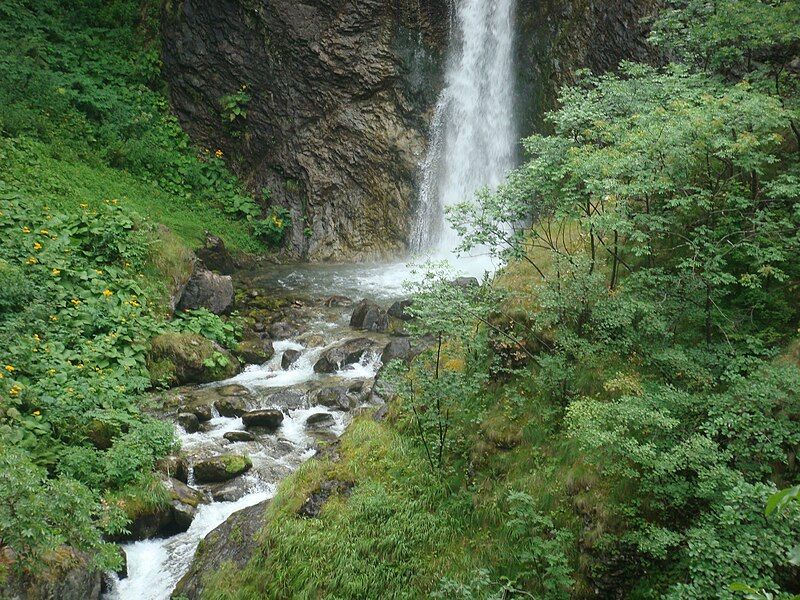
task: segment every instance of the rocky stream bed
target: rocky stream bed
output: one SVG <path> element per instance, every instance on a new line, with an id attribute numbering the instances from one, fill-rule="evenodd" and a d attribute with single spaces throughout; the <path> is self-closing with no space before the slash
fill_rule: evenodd
<path id="1" fill-rule="evenodd" d="M 247 543 L 259 529 L 265 504 L 275 493 L 278 483 L 305 461 L 334 444 L 357 412 L 378 410 L 384 401 L 374 385 L 382 364 L 394 358 L 408 359 L 418 348 L 404 332 L 407 322 L 402 283 L 411 274 L 403 264 L 367 266 L 305 266 L 301 268 L 273 265 L 263 270 L 233 276 L 237 292 L 233 307 L 246 318 L 245 345 L 238 354 L 252 362 L 235 375 L 219 381 L 175 387 L 158 398 L 158 416 L 173 421 L 182 449 L 160 465 L 171 500 L 169 507 L 135 520 L 123 545 L 127 565 L 120 573 L 106 575 L 105 598 L 124 600 L 159 600 L 171 597 L 199 597 L 201 573 L 224 560 L 247 561 Z M 246 539 L 200 561 L 195 556 L 200 540 L 227 538 L 233 523 Z M 309 498 L 311 512 L 319 499 Z"/>

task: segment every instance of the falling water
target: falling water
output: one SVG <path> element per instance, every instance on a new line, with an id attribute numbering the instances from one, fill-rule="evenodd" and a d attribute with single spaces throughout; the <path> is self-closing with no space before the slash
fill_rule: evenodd
<path id="1" fill-rule="evenodd" d="M 429 151 L 423 164 L 418 213 L 411 241 L 413 251 L 451 252 L 458 244 L 458 236 L 445 221 L 445 207 L 471 200 L 477 190 L 485 186 L 494 189 L 513 165 L 517 138 L 513 120 L 514 84 L 513 64 L 514 10 L 515 0 L 454 0 L 450 48 L 444 89 L 438 101 L 433 121 Z"/>

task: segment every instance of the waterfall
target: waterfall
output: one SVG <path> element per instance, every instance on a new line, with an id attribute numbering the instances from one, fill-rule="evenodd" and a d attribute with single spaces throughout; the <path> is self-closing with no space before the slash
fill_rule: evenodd
<path id="1" fill-rule="evenodd" d="M 507 171 L 513 167 L 517 137 L 513 121 L 514 97 L 513 53 L 514 47 L 514 0 L 452 0 L 451 38 L 444 88 L 439 98 L 432 123 L 429 148 L 421 169 L 421 181 L 417 217 L 412 233 L 411 246 L 414 251 L 450 252 L 457 246 L 458 236 L 445 221 L 445 207 L 473 198 L 476 191 L 485 186 L 494 189 L 501 183 Z"/>

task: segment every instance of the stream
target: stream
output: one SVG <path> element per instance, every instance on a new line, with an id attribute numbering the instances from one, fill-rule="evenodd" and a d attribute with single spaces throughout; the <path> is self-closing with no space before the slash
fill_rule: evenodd
<path id="1" fill-rule="evenodd" d="M 378 350 L 390 339 L 388 334 L 353 330 L 348 326 L 354 303 L 364 298 L 374 300 L 385 308 L 404 295 L 403 284 L 417 273 L 402 262 L 376 265 L 275 265 L 245 275 L 248 292 L 283 299 L 290 304 L 294 325 L 300 324 L 296 334 L 272 342 L 276 353 L 266 364 L 248 366 L 233 378 L 193 389 L 205 393 L 244 388 L 248 395 L 248 410 L 274 408 L 282 411 L 284 418 L 276 432 L 256 431 L 255 440 L 231 442 L 224 437 L 226 433 L 246 430 L 242 418 L 221 416 L 215 407 L 210 420 L 203 422 L 199 431 L 191 434 L 176 424 L 176 434 L 190 464 L 208 457 L 229 454 L 247 454 L 253 462 L 253 468 L 226 484 L 197 484 L 191 468 L 188 475 L 188 485 L 205 493 L 207 502 L 200 505 L 188 530 L 169 537 L 147 539 L 122 545 L 127 559 L 127 578 L 111 575 L 106 600 L 162 600 L 169 598 L 177 583 L 187 571 L 200 541 L 235 512 L 272 498 L 281 480 L 316 453 L 319 441 L 330 441 L 343 433 L 357 409 L 369 405 L 372 400 L 371 387 L 381 366 L 380 350 L 367 351 L 359 361 L 327 374 L 314 372 L 314 365 L 325 351 L 345 340 L 367 337 L 373 339 Z M 356 391 L 347 397 L 358 397 L 351 411 L 316 403 L 318 391 L 330 388 Z M 454 274 L 481 277 L 494 266 L 486 258 L 471 258 L 460 263 Z M 286 369 L 281 364 L 284 353 L 290 350 L 299 351 L 299 357 Z M 326 413 L 324 427 L 308 426 L 308 416 Z M 333 297 L 339 298 L 339 302 L 324 301 Z"/>

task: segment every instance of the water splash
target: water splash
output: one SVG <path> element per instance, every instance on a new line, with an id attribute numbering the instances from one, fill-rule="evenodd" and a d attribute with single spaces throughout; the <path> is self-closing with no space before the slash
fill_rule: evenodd
<path id="1" fill-rule="evenodd" d="M 429 149 L 422 166 L 419 207 L 411 241 L 412 251 L 447 255 L 459 244 L 458 234 L 445 222 L 445 208 L 473 198 L 476 191 L 485 186 L 494 189 L 502 182 L 506 172 L 514 166 L 517 136 L 514 124 L 514 78 L 513 65 L 515 0 L 457 0 L 453 6 L 450 48 L 444 88 L 438 101 L 432 125 Z"/>

